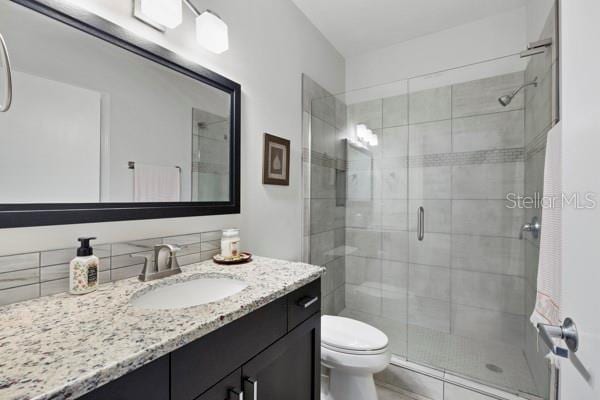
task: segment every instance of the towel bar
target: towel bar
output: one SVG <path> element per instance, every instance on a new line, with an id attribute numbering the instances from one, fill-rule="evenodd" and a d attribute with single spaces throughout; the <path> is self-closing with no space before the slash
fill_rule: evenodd
<path id="1" fill-rule="evenodd" d="M 135 169 L 135 161 L 128 161 L 128 168 L 131 169 Z M 182 170 L 180 166 L 174 166 L 174 168 L 176 168 L 180 170 L 181 173 L 181 169 Z"/>

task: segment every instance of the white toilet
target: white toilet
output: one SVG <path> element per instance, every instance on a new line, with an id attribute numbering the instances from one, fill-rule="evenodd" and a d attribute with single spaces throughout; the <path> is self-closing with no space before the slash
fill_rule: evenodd
<path id="1" fill-rule="evenodd" d="M 321 316 L 321 364 L 330 369 L 329 386 L 321 389 L 321 400 L 377 400 L 377 396 L 373 376 L 372 375 L 385 369 L 391 360 L 391 353 L 388 348 L 388 338 L 383 332 L 369 325 L 359 321 L 347 318 L 334 316 Z"/>

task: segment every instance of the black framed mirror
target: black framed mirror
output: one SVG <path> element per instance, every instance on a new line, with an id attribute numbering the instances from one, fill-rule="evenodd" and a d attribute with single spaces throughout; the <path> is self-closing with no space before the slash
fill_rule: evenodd
<path id="1" fill-rule="evenodd" d="M 240 85 L 70 3 L 52 0 L 11 0 L 0 3 L 0 33 L 5 39 L 11 63 L 13 101 L 9 111 L 0 114 L 0 228 L 229 214 L 240 213 L 240 133 L 241 89 Z"/>

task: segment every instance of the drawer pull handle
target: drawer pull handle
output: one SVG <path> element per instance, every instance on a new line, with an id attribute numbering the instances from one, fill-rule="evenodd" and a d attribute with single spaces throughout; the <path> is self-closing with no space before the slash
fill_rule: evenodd
<path id="1" fill-rule="evenodd" d="M 258 400 L 258 382 L 256 379 L 252 378 L 246 378 L 244 381 L 244 394 L 246 394 L 246 400 Z"/>
<path id="2" fill-rule="evenodd" d="M 4 68 L 4 92 L 2 98 L 2 103 L 0 103 L 0 112 L 6 112 L 10 108 L 12 100 L 12 86 L 11 65 L 6 44 L 1 34 L 0 37 L 0 63 Z"/>
<path id="3" fill-rule="evenodd" d="M 244 400 L 244 393 L 236 389 L 230 389 L 229 391 L 229 395 L 228 400 Z"/>
<path id="4" fill-rule="evenodd" d="M 316 303 L 319 299 L 318 295 L 314 297 L 303 297 L 303 298 L 299 300 L 298 304 L 299 306 L 304 308 L 305 309 L 309 308 L 312 305 Z"/>

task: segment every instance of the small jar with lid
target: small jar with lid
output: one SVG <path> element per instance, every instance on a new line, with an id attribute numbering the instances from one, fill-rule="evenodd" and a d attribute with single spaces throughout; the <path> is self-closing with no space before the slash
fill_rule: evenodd
<path id="1" fill-rule="evenodd" d="M 221 246 L 221 256 L 226 259 L 235 259 L 239 257 L 240 241 L 240 234 L 239 229 L 226 229 L 222 231 Z"/>

